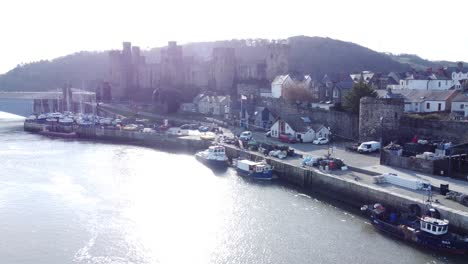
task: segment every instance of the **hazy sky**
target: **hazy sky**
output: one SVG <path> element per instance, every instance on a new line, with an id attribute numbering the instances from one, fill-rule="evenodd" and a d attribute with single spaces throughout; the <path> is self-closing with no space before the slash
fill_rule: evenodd
<path id="1" fill-rule="evenodd" d="M 0 73 L 6 72 L 20 63 L 44 59 L 50 59 L 83 50 L 103 50 L 121 48 L 121 41 L 129 41 L 144 48 L 164 45 L 169 40 L 176 40 L 181 43 L 239 38 L 284 38 L 296 35 L 321 36 L 353 42 L 375 50 L 396 53 L 413 53 L 432 60 L 461 60 L 468 61 L 468 40 L 466 16 L 468 0 L 352 0 L 307 0 L 303 1 L 293 0 L 282 1 L 270 0 L 234 0 L 230 1 L 218 0 L 151 0 L 114 1 L 102 0 L 0 0 Z"/>

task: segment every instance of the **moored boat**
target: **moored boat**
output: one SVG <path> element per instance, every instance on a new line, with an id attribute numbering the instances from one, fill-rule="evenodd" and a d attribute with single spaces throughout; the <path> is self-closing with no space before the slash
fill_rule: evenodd
<path id="1" fill-rule="evenodd" d="M 414 214 L 402 212 L 398 210 L 387 208 L 380 204 L 365 205 L 360 209 L 369 214 L 372 225 L 378 230 L 384 233 L 428 249 L 457 254 L 466 254 L 468 251 L 468 238 L 454 233 L 448 232 L 449 222 L 448 220 L 438 218 L 435 209 L 428 210 L 430 215 L 424 215 L 420 217 Z"/>
<path id="2" fill-rule="evenodd" d="M 223 169 L 227 168 L 228 164 L 228 159 L 225 152 L 225 148 L 222 146 L 210 146 L 208 149 L 203 151 L 197 152 L 195 156 L 197 160 L 201 162 L 207 166 L 212 168 Z"/>
<path id="3" fill-rule="evenodd" d="M 273 177 L 273 169 L 271 165 L 267 164 L 265 160 L 258 162 L 245 159 L 240 159 L 235 162 L 235 165 L 237 173 L 242 176 L 246 176 L 253 179 L 258 180 L 271 180 Z"/>

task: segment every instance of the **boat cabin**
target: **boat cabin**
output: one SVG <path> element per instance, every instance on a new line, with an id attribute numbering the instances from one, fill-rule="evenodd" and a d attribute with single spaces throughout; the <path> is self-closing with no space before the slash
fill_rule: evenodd
<path id="1" fill-rule="evenodd" d="M 443 220 L 435 218 L 428 216 L 424 216 L 423 218 L 422 216 L 420 223 L 420 230 L 434 235 L 442 235 L 447 233 L 448 231 L 448 227 L 449 221 L 447 220 Z"/>
<path id="2" fill-rule="evenodd" d="M 259 173 L 268 172 L 270 169 L 271 171 L 271 166 L 268 164 L 264 162 L 257 162 L 249 160 L 239 160 L 237 163 L 237 168 L 247 172 Z"/>
<path id="3" fill-rule="evenodd" d="M 224 155 L 225 153 L 225 148 L 222 146 L 210 146 L 208 149 L 208 153 L 211 154 L 220 155 Z"/>

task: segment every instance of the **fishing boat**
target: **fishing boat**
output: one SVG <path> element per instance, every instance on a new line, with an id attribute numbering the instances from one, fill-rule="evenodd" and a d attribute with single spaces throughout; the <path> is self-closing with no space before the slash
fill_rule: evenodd
<path id="1" fill-rule="evenodd" d="M 385 207 L 379 203 L 371 205 L 363 205 L 360 210 L 368 214 L 372 224 L 376 229 L 384 233 L 428 249 L 457 254 L 466 254 L 468 251 L 468 238 L 454 233 L 448 232 L 449 224 L 449 220 L 441 219 L 438 213 L 434 208 L 429 209 L 427 215 L 418 216 L 414 213 L 408 213 L 398 210 Z"/>
<path id="2" fill-rule="evenodd" d="M 265 160 L 259 162 L 253 161 L 246 159 L 242 159 L 235 161 L 235 164 L 236 170 L 239 175 L 248 177 L 257 180 L 271 180 L 273 176 L 273 169 L 271 165 L 267 164 Z"/>
<path id="3" fill-rule="evenodd" d="M 217 146 L 211 146 L 207 149 L 203 151 L 197 152 L 195 156 L 197 160 L 201 162 L 207 166 L 212 168 L 223 169 L 227 168 L 228 164 L 228 159 L 225 152 L 225 148 L 222 146 L 215 145 Z"/>

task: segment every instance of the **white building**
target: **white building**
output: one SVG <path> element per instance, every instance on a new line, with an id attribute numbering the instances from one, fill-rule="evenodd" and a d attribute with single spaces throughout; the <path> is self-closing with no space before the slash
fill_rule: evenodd
<path id="1" fill-rule="evenodd" d="M 193 103 L 197 112 L 200 113 L 205 114 L 222 116 L 228 114 L 230 110 L 229 108 L 230 102 L 230 96 L 217 96 L 213 95 L 199 94 L 194 99 Z M 189 104 L 183 107 L 189 108 Z"/>
<path id="2" fill-rule="evenodd" d="M 310 90 L 311 85 L 312 81 L 311 77 L 308 75 L 303 76 L 303 78 L 295 78 L 288 74 L 289 75 L 280 75 L 276 77 L 275 78 L 272 82 L 271 87 L 271 97 L 276 98 L 280 98 L 284 96 L 284 93 L 286 89 L 291 88 L 303 88 L 307 90 Z"/>
<path id="3" fill-rule="evenodd" d="M 412 79 L 412 77 L 402 80 L 400 80 L 400 89 L 405 89 L 426 90 L 447 90 L 453 87 L 454 87 L 456 82 L 454 80 L 442 79 Z"/>
<path id="4" fill-rule="evenodd" d="M 452 113 L 455 113 L 466 118 L 468 117 L 468 93 L 459 93 L 454 99 L 453 97 L 451 108 Z"/>
<path id="5" fill-rule="evenodd" d="M 448 90 L 444 91 L 436 90 L 420 90 L 410 89 L 412 90 L 404 89 L 399 90 L 377 91 L 377 92 L 381 98 L 403 98 L 405 105 L 404 111 L 407 112 L 419 113 L 432 112 L 437 112 L 450 110 L 451 108 L 452 99 L 456 97 L 459 91 L 453 90 Z"/>
<path id="6" fill-rule="evenodd" d="M 312 124 L 308 117 L 289 116 L 285 118 L 277 120 L 272 126 L 270 130 L 271 132 L 271 136 L 278 139 L 281 134 L 287 134 L 291 135 L 297 139 L 297 141 L 306 143 L 311 142 L 316 139 L 322 137 L 328 138 L 330 134 L 329 129 L 322 125 L 318 124 Z"/>
<path id="7" fill-rule="evenodd" d="M 370 71 L 363 71 L 359 73 L 356 73 L 350 74 L 350 78 L 352 79 L 354 83 L 358 83 L 358 82 L 362 81 L 367 84 L 368 84 L 373 77 L 374 75 L 374 73 Z"/>

